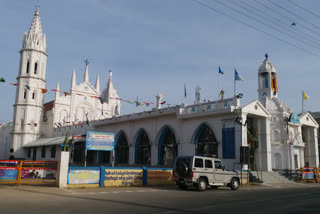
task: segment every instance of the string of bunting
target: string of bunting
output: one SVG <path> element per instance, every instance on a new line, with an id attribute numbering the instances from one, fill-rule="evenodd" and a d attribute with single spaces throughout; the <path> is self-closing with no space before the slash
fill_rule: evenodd
<path id="1" fill-rule="evenodd" d="M 150 102 L 145 102 L 135 101 L 127 100 L 116 97 L 114 98 L 110 98 L 113 99 L 119 100 L 130 104 L 135 104 L 136 106 L 136 107 L 145 105 L 146 106 L 150 106 L 152 103 L 153 105 L 156 103 Z M 65 95 L 66 96 L 70 96 L 73 94 L 80 96 L 87 96 L 84 94 L 78 93 L 74 93 L 62 91 L 56 89 L 52 89 L 51 91 L 56 92 L 58 92 Z M 96 96 L 91 96 L 89 97 L 97 99 L 99 100 L 101 104 L 105 103 L 105 101 L 102 97 Z M 36 88 L 34 89 L 39 89 L 44 94 L 48 92 L 48 89 L 42 88 Z M 27 90 L 31 90 L 33 88 L 28 85 L 24 85 L 24 86 Z M 19 86 L 21 84 L 13 83 L 8 83 L 11 85 L 15 86 Z M 0 77 L 0 82 L 6 82 L 4 78 L 2 77 Z M 163 105 L 167 103 L 165 102 L 167 101 L 164 101 L 159 104 Z M 166 105 L 170 106 L 170 104 L 168 104 Z"/>

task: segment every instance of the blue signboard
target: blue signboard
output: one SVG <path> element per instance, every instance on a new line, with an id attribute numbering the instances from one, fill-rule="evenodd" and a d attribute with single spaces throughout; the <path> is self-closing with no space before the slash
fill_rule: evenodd
<path id="1" fill-rule="evenodd" d="M 300 124 L 300 120 L 298 115 L 294 113 L 292 113 L 289 118 L 289 122 L 291 122 L 296 124 Z"/>
<path id="2" fill-rule="evenodd" d="M 97 132 L 89 131 L 88 133 L 87 131 L 86 144 L 86 150 L 90 150 L 109 151 L 114 151 L 114 133 L 109 133 Z"/>
<path id="3" fill-rule="evenodd" d="M 17 168 L 5 167 L 1 167 L 0 170 L 0 180 L 4 180 L 15 179 L 17 178 L 18 169 Z"/>

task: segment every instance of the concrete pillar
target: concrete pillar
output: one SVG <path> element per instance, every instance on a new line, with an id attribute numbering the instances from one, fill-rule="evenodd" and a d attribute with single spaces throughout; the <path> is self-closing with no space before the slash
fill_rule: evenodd
<path id="1" fill-rule="evenodd" d="M 272 171 L 272 156 L 271 147 L 270 128 L 270 122 L 269 118 L 258 119 L 258 130 L 259 148 L 259 152 L 260 152 L 259 156 L 260 156 L 259 160 L 261 160 L 259 164 L 260 164 L 262 170 L 265 171 Z"/>
<path id="2" fill-rule="evenodd" d="M 56 176 L 56 183 L 59 188 L 66 188 L 67 186 L 68 169 L 69 165 L 69 152 L 67 151 L 62 151 L 61 150 L 60 155 L 58 158 L 58 166 Z"/>
<path id="3" fill-rule="evenodd" d="M 129 144 L 129 164 L 131 165 L 135 164 L 135 145 Z"/>
<path id="4" fill-rule="evenodd" d="M 152 144 L 151 147 L 151 165 L 153 166 L 158 165 L 158 144 Z"/>
<path id="5" fill-rule="evenodd" d="M 318 167 L 319 165 L 318 145 L 317 133 L 317 129 L 312 127 L 308 127 L 307 130 L 308 136 L 307 140 L 308 139 L 307 143 L 309 144 L 309 151 L 308 149 L 309 155 L 308 153 L 309 159 L 309 166 L 312 167 Z"/>

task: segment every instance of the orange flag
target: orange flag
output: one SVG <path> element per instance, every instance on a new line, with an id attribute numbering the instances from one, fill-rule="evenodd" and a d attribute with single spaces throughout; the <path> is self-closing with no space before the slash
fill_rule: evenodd
<path id="1" fill-rule="evenodd" d="M 40 88 L 43 94 L 47 92 L 49 90 L 42 88 Z"/>

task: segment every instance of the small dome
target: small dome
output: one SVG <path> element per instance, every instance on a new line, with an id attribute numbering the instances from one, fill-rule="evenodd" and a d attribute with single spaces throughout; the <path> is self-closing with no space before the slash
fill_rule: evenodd
<path id="1" fill-rule="evenodd" d="M 272 73 L 276 73 L 276 69 L 274 65 L 267 59 L 265 59 L 261 65 L 258 70 L 259 73 L 266 73 L 264 72 Z"/>

